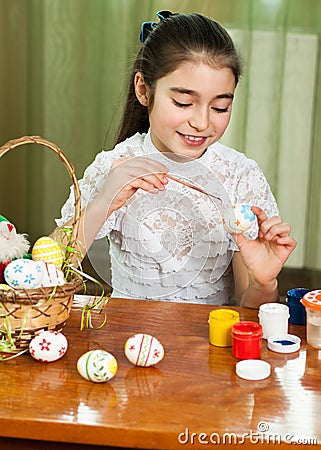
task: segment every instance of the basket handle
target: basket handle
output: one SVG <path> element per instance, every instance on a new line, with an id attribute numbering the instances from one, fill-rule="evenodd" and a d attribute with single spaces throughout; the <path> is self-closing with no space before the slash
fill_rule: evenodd
<path id="1" fill-rule="evenodd" d="M 74 207 L 75 210 L 72 225 L 72 231 L 70 239 L 69 245 L 72 249 L 75 246 L 78 234 L 80 218 L 81 207 L 80 202 L 80 191 L 77 179 L 75 175 L 75 171 L 73 165 L 69 161 L 64 153 L 54 144 L 46 140 L 39 136 L 23 136 L 23 137 L 16 139 L 11 140 L 6 143 L 0 147 L 0 158 L 5 154 L 16 147 L 26 144 L 39 144 L 50 148 L 53 152 L 57 154 L 59 158 L 64 164 L 71 178 L 74 188 L 74 196 L 75 200 Z M 72 251 L 67 250 L 65 257 L 68 263 L 73 255 Z"/>

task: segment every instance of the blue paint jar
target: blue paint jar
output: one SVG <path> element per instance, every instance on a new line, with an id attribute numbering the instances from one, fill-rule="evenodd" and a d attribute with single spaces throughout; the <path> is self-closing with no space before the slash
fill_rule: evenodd
<path id="1" fill-rule="evenodd" d="M 301 300 L 305 294 L 311 291 L 311 289 L 301 288 L 295 288 L 288 291 L 287 294 L 286 301 L 289 308 L 290 317 L 289 320 L 290 324 L 305 325 L 306 323 L 306 311 L 304 306 L 301 302 Z"/>

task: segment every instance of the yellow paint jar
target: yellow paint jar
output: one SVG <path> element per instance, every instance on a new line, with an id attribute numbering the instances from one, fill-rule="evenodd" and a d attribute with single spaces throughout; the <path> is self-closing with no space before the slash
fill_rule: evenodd
<path id="1" fill-rule="evenodd" d="M 232 325 L 239 321 L 239 312 L 229 309 L 217 309 L 210 312 L 209 317 L 209 341 L 211 345 L 222 347 L 232 347 Z"/>

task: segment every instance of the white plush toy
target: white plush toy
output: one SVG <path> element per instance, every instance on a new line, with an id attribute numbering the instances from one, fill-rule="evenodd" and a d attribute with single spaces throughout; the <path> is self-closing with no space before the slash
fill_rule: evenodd
<path id="1" fill-rule="evenodd" d="M 10 261 L 14 259 L 23 257 L 28 251 L 30 244 L 25 234 L 18 234 L 14 225 L 11 223 L 4 217 L 0 215 L 0 281 L 2 281 L 3 272 L 4 268 Z"/>

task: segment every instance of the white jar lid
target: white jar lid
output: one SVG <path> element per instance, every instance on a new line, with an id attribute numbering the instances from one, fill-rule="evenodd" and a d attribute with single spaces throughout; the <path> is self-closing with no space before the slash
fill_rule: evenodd
<path id="1" fill-rule="evenodd" d="M 267 340 L 268 346 L 269 349 L 275 352 L 282 353 L 291 353 L 299 350 L 300 348 L 301 339 L 297 336 L 289 334 L 281 334 L 279 335 L 269 336 Z"/>
<path id="2" fill-rule="evenodd" d="M 279 303 L 264 303 L 266 304 L 262 304 L 259 308 L 259 314 L 258 312 L 259 317 L 261 312 L 262 315 L 264 313 L 280 315 L 278 314 L 284 314 L 288 315 L 289 313 L 289 308 L 287 305 Z"/>
<path id="3" fill-rule="evenodd" d="M 269 363 L 265 361 L 257 359 L 250 359 L 246 360 L 242 360 L 236 364 L 236 374 L 241 378 L 248 380 L 262 380 L 270 376 L 271 372 L 271 367 Z"/>

